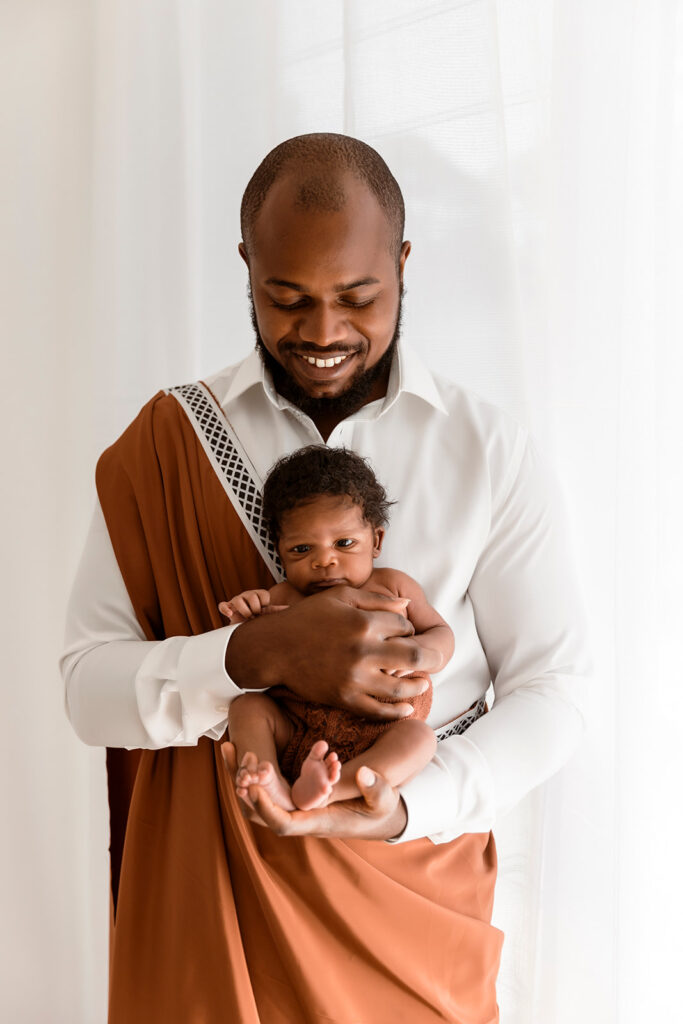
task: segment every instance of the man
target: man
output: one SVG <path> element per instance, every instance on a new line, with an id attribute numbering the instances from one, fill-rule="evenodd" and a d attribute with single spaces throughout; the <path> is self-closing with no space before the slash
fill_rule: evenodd
<path id="1" fill-rule="evenodd" d="M 510 417 L 452 384 L 433 377 L 399 339 L 404 270 L 411 244 L 403 239 L 403 203 L 398 186 L 378 153 L 356 139 L 317 133 L 287 141 L 267 155 L 243 195 L 241 255 L 248 269 L 258 353 L 206 380 L 207 388 L 156 395 L 97 465 L 98 505 L 71 599 L 63 666 L 70 719 L 83 741 L 107 746 L 112 814 L 112 891 L 117 910 L 111 951 L 110 1022 L 229 1020 L 275 1024 L 287 1021 L 450 1021 L 483 1024 L 499 1019 L 494 989 L 503 935 L 490 924 L 496 867 L 493 821 L 566 761 L 583 732 L 576 689 L 588 669 L 582 616 L 567 550 L 560 500 L 525 430 Z M 416 578 L 456 633 L 456 652 L 446 672 L 436 677 L 430 721 L 441 741 L 432 764 L 398 793 L 363 768 L 357 776 L 363 799 L 303 813 L 278 809 L 257 786 L 249 791 L 257 811 L 239 807 L 232 782 L 234 755 L 225 737 L 230 701 L 244 690 L 284 683 L 301 696 L 373 717 L 401 718 L 426 682 L 399 678 L 422 664 L 409 624 L 391 600 L 341 587 L 308 598 L 285 612 L 222 629 L 217 602 L 247 587 L 270 586 L 275 570 L 251 525 L 249 500 L 240 509 L 223 478 L 224 450 L 259 482 L 278 457 L 320 439 L 366 455 L 396 503 L 383 559 Z M 144 749 L 133 781 L 121 747 Z M 497 699 L 488 714 L 482 697 L 492 679 Z M 227 420 L 232 438 L 216 442 Z"/>

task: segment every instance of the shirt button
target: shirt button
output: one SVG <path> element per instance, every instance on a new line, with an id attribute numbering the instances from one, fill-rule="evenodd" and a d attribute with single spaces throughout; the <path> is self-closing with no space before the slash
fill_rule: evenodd
<path id="1" fill-rule="evenodd" d="M 216 705 L 216 706 L 215 710 L 221 712 L 226 712 L 226 714 L 229 710 L 229 705 L 225 704 L 221 704 L 223 705 Z"/>

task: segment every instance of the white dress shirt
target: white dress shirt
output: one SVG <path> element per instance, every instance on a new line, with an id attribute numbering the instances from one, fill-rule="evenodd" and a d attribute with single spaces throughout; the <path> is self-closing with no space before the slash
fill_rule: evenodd
<path id="1" fill-rule="evenodd" d="M 398 842 L 428 835 L 434 843 L 449 841 L 463 833 L 489 831 L 497 817 L 561 767 L 579 744 L 584 726 L 581 703 L 591 667 L 583 608 L 576 582 L 561 492 L 526 431 L 513 417 L 462 388 L 431 374 L 406 344 L 401 341 L 385 397 L 362 408 L 335 428 L 326 443 L 349 447 L 368 458 L 394 504 L 379 563 L 402 570 L 416 579 L 455 633 L 455 653 L 446 668 L 433 676 L 434 696 L 428 723 L 437 729 L 467 709 L 493 683 L 495 698 L 492 709 L 461 735 L 441 741 L 431 763 L 401 790 L 408 812 L 408 825 Z M 113 551 L 101 509 L 97 504 L 69 603 L 62 665 L 68 717 L 80 738 L 87 744 L 151 749 L 195 744 L 202 735 L 218 740 L 225 732 L 231 700 L 243 692 L 224 671 L 225 648 L 235 625 L 196 636 L 147 641 L 136 618 Z M 277 393 L 256 352 L 205 380 L 227 415 L 262 481 L 277 458 L 322 438 L 311 420 Z"/>

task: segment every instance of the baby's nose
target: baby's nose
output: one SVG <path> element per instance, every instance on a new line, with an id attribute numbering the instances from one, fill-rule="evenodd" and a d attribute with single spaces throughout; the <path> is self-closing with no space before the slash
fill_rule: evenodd
<path id="1" fill-rule="evenodd" d="M 337 559 L 336 553 L 333 549 L 331 550 L 319 553 L 315 561 L 316 566 L 322 568 L 326 568 L 333 564 L 335 564 Z"/>

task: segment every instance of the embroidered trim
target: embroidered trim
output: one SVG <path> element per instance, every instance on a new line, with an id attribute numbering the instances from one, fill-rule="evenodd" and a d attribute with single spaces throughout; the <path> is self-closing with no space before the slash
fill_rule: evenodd
<path id="1" fill-rule="evenodd" d="M 452 736 L 461 734 L 469 728 L 476 720 L 482 716 L 487 709 L 485 697 L 483 695 L 476 704 L 461 716 L 434 731 L 438 742 L 440 742 Z"/>
<path id="2" fill-rule="evenodd" d="M 220 406 L 216 402 L 207 387 L 201 381 L 165 389 L 165 393 L 174 396 L 185 410 L 207 456 L 212 463 L 227 495 L 246 529 L 276 581 L 284 580 L 284 571 L 262 513 L 261 481 Z"/>

